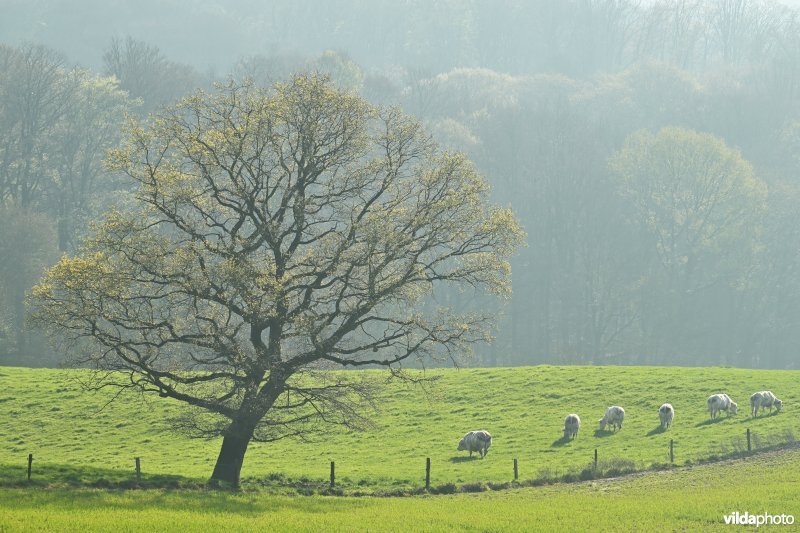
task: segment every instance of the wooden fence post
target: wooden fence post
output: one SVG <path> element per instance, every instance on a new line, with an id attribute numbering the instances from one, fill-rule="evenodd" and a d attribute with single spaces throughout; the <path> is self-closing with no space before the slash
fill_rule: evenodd
<path id="1" fill-rule="evenodd" d="M 517 458 L 514 458 L 513 460 L 514 472 L 514 480 L 516 481 L 518 478 L 518 462 Z"/>
<path id="2" fill-rule="evenodd" d="M 674 463 L 673 443 L 673 439 L 670 439 L 670 462 L 673 463 Z"/>
<path id="3" fill-rule="evenodd" d="M 330 488 L 333 488 L 335 484 L 335 462 L 331 460 L 330 465 Z"/>
<path id="4" fill-rule="evenodd" d="M 431 462 L 430 457 L 426 458 L 426 473 L 425 486 L 426 490 L 430 488 L 430 478 Z"/>
<path id="5" fill-rule="evenodd" d="M 135 465 L 137 482 L 141 480 L 141 478 L 140 457 L 136 457 L 135 460 Z"/>
<path id="6" fill-rule="evenodd" d="M 751 437 L 750 430 L 748 427 L 746 432 L 747 442 L 747 447 L 749 453 L 751 450 Z"/>
<path id="7" fill-rule="evenodd" d="M 33 454 L 29 453 L 28 457 L 27 476 L 27 480 L 30 481 L 31 479 L 32 470 Z"/>
<path id="8" fill-rule="evenodd" d="M 595 472 L 597 470 L 598 460 L 598 452 L 597 448 L 595 448 L 594 453 L 594 468 Z"/>

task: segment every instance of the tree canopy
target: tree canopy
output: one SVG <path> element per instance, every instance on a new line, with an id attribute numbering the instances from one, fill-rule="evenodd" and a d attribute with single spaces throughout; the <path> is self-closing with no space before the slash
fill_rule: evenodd
<path id="1" fill-rule="evenodd" d="M 633 134 L 626 140 L 623 147 L 611 160 L 611 167 L 618 180 L 621 194 L 630 200 L 630 220 L 641 234 L 642 254 L 651 264 L 641 282 L 643 332 L 652 351 L 689 358 L 702 350 L 689 334 L 682 338 L 680 333 L 712 327 L 719 318 L 709 308 L 709 302 L 719 298 L 720 286 L 740 286 L 753 268 L 767 205 L 767 187 L 754 173 L 752 166 L 722 140 L 712 135 L 669 126 L 654 134 L 644 130 Z"/>

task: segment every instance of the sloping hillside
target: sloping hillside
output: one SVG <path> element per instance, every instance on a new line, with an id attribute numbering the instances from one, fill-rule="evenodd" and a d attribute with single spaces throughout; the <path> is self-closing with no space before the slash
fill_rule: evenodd
<path id="1" fill-rule="evenodd" d="M 673 438 L 676 465 L 746 449 L 745 430 L 750 429 L 754 448 L 791 440 L 800 432 L 800 372 L 710 368 L 638 367 L 536 367 L 428 371 L 426 375 L 440 377 L 429 393 L 394 383 L 382 395 L 374 430 L 352 433 L 336 427 L 315 442 L 284 441 L 250 446 L 242 477 L 321 481 L 328 476 L 330 461 L 336 461 L 337 480 L 345 485 L 392 488 L 420 486 L 424 482 L 426 457 L 432 458 L 431 483 L 504 482 L 513 478 L 513 459 L 518 458 L 520 479 L 558 476 L 587 467 L 597 449 L 601 465 L 613 463 L 640 468 L 669 462 L 669 441 Z M 76 380 L 82 371 L 0 368 L 0 478 L 5 482 L 23 476 L 28 453 L 34 453 L 34 478 L 45 481 L 84 481 L 132 474 L 135 456 L 141 457 L 143 475 L 168 474 L 203 480 L 210 475 L 220 441 L 191 440 L 170 431 L 169 422 L 177 407 L 156 397 L 145 401 L 138 396 L 123 397 L 107 405 L 114 391 L 91 393 L 83 391 Z M 468 460 L 466 452 L 455 451 L 459 438 L 470 429 L 488 429 L 494 438 L 487 458 Z M 748 398 L 750 393 L 769 388 L 785 403 L 781 414 L 750 419 Z M 708 394 L 726 391 L 740 406 L 740 414 L 710 423 L 705 404 Z M 607 405 L 622 405 L 627 411 L 624 428 L 615 434 L 599 431 L 597 422 Z M 563 417 L 575 411 L 584 422 L 578 439 L 568 442 L 561 440 Z M 676 407 L 675 427 L 662 433 L 659 429 L 657 407 L 667 400 Z"/>

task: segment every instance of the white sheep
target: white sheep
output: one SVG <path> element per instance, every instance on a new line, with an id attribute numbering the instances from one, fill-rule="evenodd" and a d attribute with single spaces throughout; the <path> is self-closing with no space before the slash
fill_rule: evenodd
<path id="1" fill-rule="evenodd" d="M 778 413 L 781 411 L 782 405 L 782 401 L 777 398 L 771 391 L 759 391 L 750 396 L 751 412 L 751 416 L 755 417 L 761 408 L 769 407 L 770 414 L 774 405 Z"/>
<path id="2" fill-rule="evenodd" d="M 738 405 L 726 394 L 712 394 L 707 400 L 707 405 L 711 418 L 712 419 L 716 418 L 722 410 L 727 412 L 729 416 L 737 414 L 738 410 Z"/>
<path id="3" fill-rule="evenodd" d="M 477 451 L 482 458 L 488 453 L 488 449 L 491 445 L 492 438 L 488 431 L 482 430 L 470 431 L 462 438 L 458 445 L 458 451 L 468 450 L 471 457 L 473 451 Z"/>
<path id="4" fill-rule="evenodd" d="M 663 403 L 659 408 L 659 415 L 661 427 L 665 429 L 671 426 L 674 416 L 674 410 L 673 406 L 669 403 Z"/>
<path id="5" fill-rule="evenodd" d="M 565 417 L 564 423 L 563 434 L 564 438 L 575 438 L 579 431 L 581 422 L 579 416 L 576 414 L 570 414 Z"/>
<path id="6" fill-rule="evenodd" d="M 605 430 L 607 425 L 611 425 L 615 432 L 617 428 L 621 429 L 625 414 L 624 408 L 617 406 L 612 406 L 608 407 L 603 417 L 599 420 L 600 430 Z"/>

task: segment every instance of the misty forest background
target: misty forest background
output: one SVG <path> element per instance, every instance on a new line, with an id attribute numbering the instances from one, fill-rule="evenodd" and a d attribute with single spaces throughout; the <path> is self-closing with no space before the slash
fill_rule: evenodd
<path id="1" fill-rule="evenodd" d="M 511 365 L 545 363 L 727 365 L 797 369 L 800 334 L 800 17 L 797 3 L 749 0 L 438 0 L 333 0 L 320 2 L 285 0 L 84 0 L 80 1 L 0 0 L 0 365 L 56 365 L 61 360 L 39 332 L 25 327 L 25 294 L 49 264 L 75 249 L 95 218 L 111 205 L 126 202 L 129 183 L 103 170 L 104 150 L 115 145 L 126 113 L 143 116 L 216 81 L 248 77 L 268 86 L 299 71 L 317 70 L 374 103 L 398 106 L 421 119 L 440 144 L 466 152 L 493 186 L 493 202 L 512 206 L 528 234 L 526 247 L 513 259 L 513 299 L 504 303 L 476 293 L 436 293 L 434 305 L 498 310 L 496 342 L 479 348 L 470 365 Z"/>

